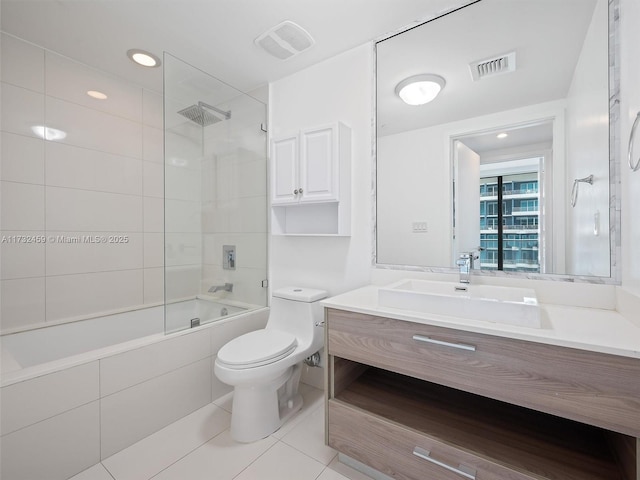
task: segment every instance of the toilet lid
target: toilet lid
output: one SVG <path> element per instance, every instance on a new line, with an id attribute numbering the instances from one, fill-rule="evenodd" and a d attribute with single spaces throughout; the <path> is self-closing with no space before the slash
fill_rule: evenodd
<path id="1" fill-rule="evenodd" d="M 274 362 L 289 355 L 297 346 L 297 342 L 296 338 L 293 334 L 282 331 L 270 329 L 262 329 L 245 334 L 232 340 L 223 346 L 219 351 L 217 357 L 219 361 L 232 368 L 245 368 L 263 365 Z"/>

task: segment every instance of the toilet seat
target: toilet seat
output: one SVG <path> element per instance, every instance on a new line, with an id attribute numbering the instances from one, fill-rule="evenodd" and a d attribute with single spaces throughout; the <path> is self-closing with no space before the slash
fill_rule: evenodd
<path id="1" fill-rule="evenodd" d="M 219 350 L 217 357 L 218 362 L 229 368 L 236 369 L 243 369 L 256 367 L 275 362 L 289 355 L 297 346 L 297 342 L 296 338 L 293 334 L 282 331 L 270 329 L 264 329 L 247 333 L 230 341 Z"/>

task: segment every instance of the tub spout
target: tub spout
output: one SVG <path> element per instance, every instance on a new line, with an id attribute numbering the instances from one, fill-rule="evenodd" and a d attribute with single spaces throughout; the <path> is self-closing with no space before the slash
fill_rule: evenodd
<path id="1" fill-rule="evenodd" d="M 233 290 L 233 284 L 231 283 L 226 283 L 223 285 L 215 285 L 210 287 L 208 291 L 210 293 L 215 293 L 219 291 L 223 291 L 232 292 Z"/>

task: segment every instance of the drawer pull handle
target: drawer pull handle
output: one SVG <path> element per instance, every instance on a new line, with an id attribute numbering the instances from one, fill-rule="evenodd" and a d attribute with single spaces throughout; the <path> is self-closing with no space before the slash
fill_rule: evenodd
<path id="1" fill-rule="evenodd" d="M 412 338 L 417 341 L 439 345 L 470 351 L 476 351 L 476 347 L 473 345 L 458 343 L 453 343 L 434 339 L 420 335 L 415 334 Z"/>
<path id="2" fill-rule="evenodd" d="M 460 468 L 457 468 L 435 459 L 430 456 L 430 452 L 419 447 L 415 447 L 413 451 L 413 455 L 425 460 L 464 477 L 472 480 L 476 479 L 475 471 L 472 470 L 460 465 Z M 465 468 L 465 470 L 469 470 L 468 472 L 460 469 L 461 468 Z"/>

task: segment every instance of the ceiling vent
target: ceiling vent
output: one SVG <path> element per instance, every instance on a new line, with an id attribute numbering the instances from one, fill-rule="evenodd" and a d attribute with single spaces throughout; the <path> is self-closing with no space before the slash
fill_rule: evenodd
<path id="1" fill-rule="evenodd" d="M 477 81 L 487 77 L 493 76 L 505 73 L 516 71 L 516 51 L 470 63 L 469 67 L 473 80 Z"/>
<path id="2" fill-rule="evenodd" d="M 270 54 L 281 60 L 285 60 L 298 54 L 312 46 L 315 42 L 309 33 L 301 27 L 293 22 L 289 21 L 284 21 L 269 30 L 254 40 L 255 44 L 261 47 Z"/>

